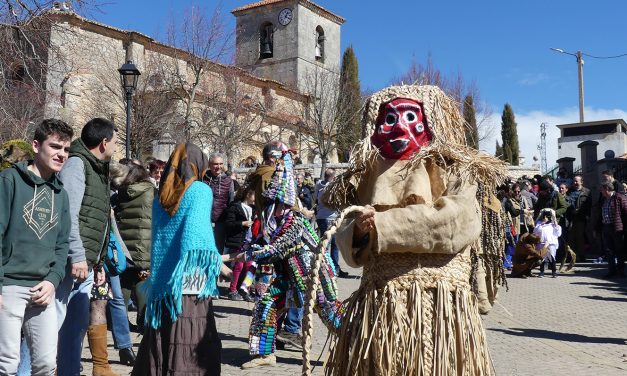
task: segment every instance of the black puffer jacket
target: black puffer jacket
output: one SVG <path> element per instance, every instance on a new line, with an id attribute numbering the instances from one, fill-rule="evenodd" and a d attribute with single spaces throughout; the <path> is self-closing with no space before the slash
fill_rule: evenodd
<path id="1" fill-rule="evenodd" d="M 226 225 L 226 234 L 225 247 L 233 249 L 237 249 L 241 246 L 245 239 L 245 237 L 249 227 L 243 226 L 241 222 L 247 221 L 248 219 L 240 201 L 236 201 L 231 203 L 226 209 L 224 213 L 224 217 Z"/>
<path id="2" fill-rule="evenodd" d="M 156 189 L 151 182 L 140 182 L 121 188 L 118 193 L 118 204 L 116 210 L 116 216 L 118 220 L 118 225 L 120 233 L 133 259 L 135 266 L 141 269 L 150 269 L 152 211 L 153 200 L 155 196 Z"/>

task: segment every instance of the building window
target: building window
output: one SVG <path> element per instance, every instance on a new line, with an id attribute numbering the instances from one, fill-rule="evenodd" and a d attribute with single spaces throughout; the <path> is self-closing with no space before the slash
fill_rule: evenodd
<path id="1" fill-rule="evenodd" d="M 321 26 L 317 26 L 315 36 L 316 34 L 315 56 L 315 60 L 323 62 L 324 60 L 324 48 L 325 38 L 324 31 Z"/>
<path id="2" fill-rule="evenodd" d="M 260 31 L 260 59 L 273 58 L 273 24 L 268 22 L 262 25 Z"/>

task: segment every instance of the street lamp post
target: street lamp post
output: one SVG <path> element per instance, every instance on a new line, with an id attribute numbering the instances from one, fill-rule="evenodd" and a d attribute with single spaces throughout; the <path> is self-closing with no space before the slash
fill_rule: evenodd
<path id="1" fill-rule="evenodd" d="M 141 74 L 140 72 L 130 59 L 126 63 L 121 66 L 118 70 L 120 74 L 122 87 L 124 90 L 126 97 L 126 158 L 131 159 L 130 144 L 130 138 L 131 130 L 130 132 L 131 118 L 131 103 L 132 97 L 137 85 L 138 78 Z"/>
<path id="2" fill-rule="evenodd" d="M 580 123 L 584 123 L 584 98 L 583 77 L 583 65 L 584 63 L 581 51 L 577 51 L 574 55 L 574 53 L 567 52 L 561 49 L 557 48 L 549 48 L 553 51 L 573 56 L 576 58 L 578 65 L 578 75 L 579 97 L 579 111 Z"/>

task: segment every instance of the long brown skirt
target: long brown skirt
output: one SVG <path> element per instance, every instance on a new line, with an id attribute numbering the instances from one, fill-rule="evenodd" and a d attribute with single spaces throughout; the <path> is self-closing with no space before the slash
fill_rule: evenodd
<path id="1" fill-rule="evenodd" d="M 183 296 L 182 300 L 183 312 L 174 323 L 164 308 L 161 328 L 154 330 L 147 321 L 146 329 L 139 348 L 136 361 L 131 376 L 174 376 L 178 375 L 193 376 L 220 375 L 221 369 L 221 342 L 218 336 L 211 299 L 197 300 L 197 296 Z"/>

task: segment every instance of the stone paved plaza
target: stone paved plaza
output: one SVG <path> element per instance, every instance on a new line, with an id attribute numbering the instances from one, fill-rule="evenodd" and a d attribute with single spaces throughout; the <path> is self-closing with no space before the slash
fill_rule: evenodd
<path id="1" fill-rule="evenodd" d="M 576 274 L 562 275 L 555 279 L 551 278 L 509 279 L 509 292 L 500 291 L 499 302 L 484 320 L 494 365 L 497 375 L 581 375 L 610 376 L 627 375 L 627 279 L 615 280 L 605 280 L 601 278 L 606 272 L 604 264 L 585 264 L 577 268 Z M 294 375 L 300 372 L 301 352 L 277 351 L 277 367 L 242 371 L 239 366 L 249 359 L 247 349 L 247 334 L 250 317 L 251 303 L 220 300 L 215 303 L 216 320 L 222 340 L 222 375 Z M 320 321 L 316 320 L 317 333 L 314 339 L 313 360 L 319 357 L 327 334 Z M 339 279 L 343 297 L 347 296 L 359 285 L 359 278 Z M 115 370 L 125 376 L 131 369 L 117 364 L 118 354 L 110 345 L 110 360 Z M 91 375 L 91 362 L 88 347 L 83 352 L 84 375 Z M 317 362 L 318 366 L 314 371 L 317 376 L 322 374 L 322 362 Z M 359 270 L 346 268 L 354 276 L 359 275 Z M 139 344 L 140 336 L 133 334 L 135 345 Z"/>

